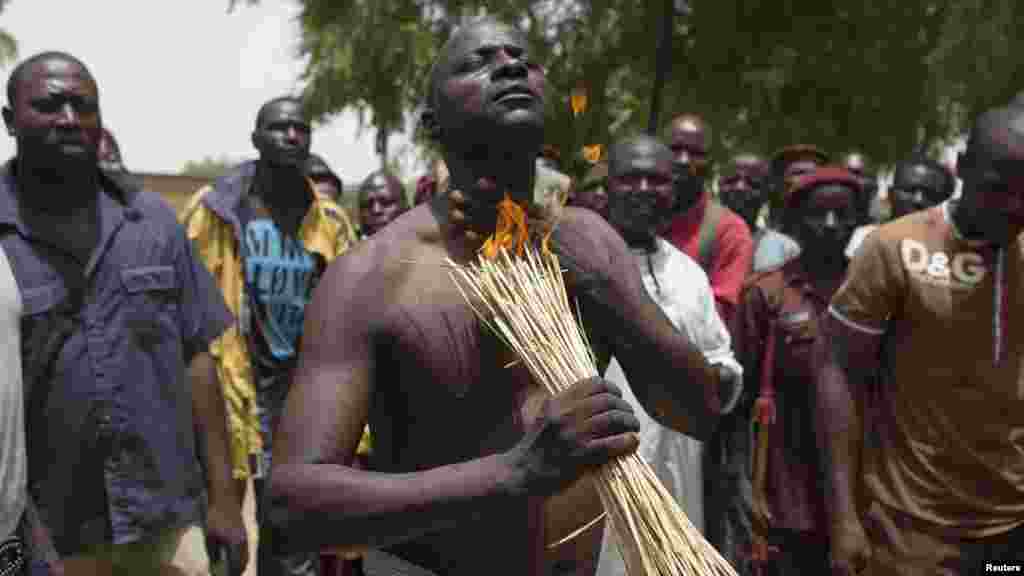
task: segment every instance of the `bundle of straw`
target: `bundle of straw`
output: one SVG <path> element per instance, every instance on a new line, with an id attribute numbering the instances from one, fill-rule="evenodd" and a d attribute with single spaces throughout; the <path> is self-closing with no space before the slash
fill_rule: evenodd
<path id="1" fill-rule="evenodd" d="M 449 259 L 450 275 L 467 303 L 484 325 L 516 353 L 536 381 L 554 395 L 581 380 L 597 376 L 597 364 L 579 318 L 571 310 L 557 256 L 548 250 L 546 238 L 540 251 L 527 242 L 516 243 L 511 254 L 508 246 L 492 243 L 483 250 L 475 263 L 460 265 Z M 736 575 L 734 569 L 700 534 L 645 461 L 635 453 L 602 466 L 592 477 L 606 512 L 610 518 L 629 576 Z M 499 216 L 499 228 L 509 237 L 504 229 L 510 217 Z"/>

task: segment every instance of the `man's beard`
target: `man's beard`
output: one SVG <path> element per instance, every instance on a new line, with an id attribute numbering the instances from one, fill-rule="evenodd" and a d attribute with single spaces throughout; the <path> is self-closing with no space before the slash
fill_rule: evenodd
<path id="1" fill-rule="evenodd" d="M 656 232 L 664 222 L 669 220 L 668 215 L 658 212 L 656 204 L 648 198 L 640 199 L 636 197 L 613 195 L 609 200 L 608 208 L 609 212 L 609 221 L 619 232 L 630 248 L 652 251 L 654 246 Z"/>
<path id="2" fill-rule="evenodd" d="M 26 159 L 31 159 L 30 164 L 33 168 L 36 177 L 46 181 L 52 180 L 56 182 L 61 182 L 67 180 L 66 175 L 80 175 L 95 171 L 98 164 L 98 155 L 95 149 L 86 148 L 84 152 L 79 154 L 68 154 L 61 151 L 59 146 L 51 143 L 21 138 L 18 142 L 18 155 Z"/>
<path id="3" fill-rule="evenodd" d="M 675 170 L 673 186 L 675 201 L 672 213 L 677 214 L 684 213 L 690 210 L 697 202 L 703 190 L 704 178 L 679 170 Z"/>
<path id="4" fill-rule="evenodd" d="M 646 229 L 624 229 L 621 231 L 624 239 L 629 247 L 636 250 L 642 250 L 648 252 L 653 252 L 656 245 L 656 236 L 650 227 Z"/>
<path id="5" fill-rule="evenodd" d="M 803 250 L 811 260 L 820 265 L 837 266 L 846 264 L 845 250 L 852 236 L 852 230 L 843 230 L 843 231 L 820 233 L 805 233 L 801 235 L 805 241 L 801 244 Z"/>

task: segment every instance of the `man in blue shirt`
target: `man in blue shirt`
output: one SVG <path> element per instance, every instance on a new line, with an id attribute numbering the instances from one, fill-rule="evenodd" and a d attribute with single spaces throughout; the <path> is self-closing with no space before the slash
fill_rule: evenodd
<path id="1" fill-rule="evenodd" d="M 207 526 L 212 540 L 228 545 L 245 562 L 245 533 L 230 473 L 224 402 L 207 346 L 233 321 L 211 277 L 195 256 L 172 210 L 156 196 L 115 183 L 96 167 L 102 128 L 97 85 L 87 68 L 70 54 L 47 52 L 31 57 L 15 68 L 7 85 L 8 105 L 2 111 L 8 134 L 17 139 L 17 157 L 0 169 L 0 241 L 11 263 L 22 299 L 22 333 L 27 402 L 28 490 L 68 573 L 155 573 L 173 568 L 186 575 L 209 573 L 200 527 L 203 494 L 208 486 Z"/>

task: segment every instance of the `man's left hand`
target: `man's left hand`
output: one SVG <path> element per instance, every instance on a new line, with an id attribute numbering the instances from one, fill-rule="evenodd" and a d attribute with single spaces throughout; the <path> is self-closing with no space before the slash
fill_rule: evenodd
<path id="1" fill-rule="evenodd" d="M 240 508 L 237 504 L 224 503 L 220 504 L 211 503 L 207 512 L 207 538 L 215 547 L 219 547 L 227 551 L 230 576 L 236 576 L 244 572 L 249 560 L 249 550 L 246 530 Z M 215 563 L 217 559 L 211 557 L 211 563 Z M 213 555 L 214 551 L 210 549 L 210 554 Z"/>

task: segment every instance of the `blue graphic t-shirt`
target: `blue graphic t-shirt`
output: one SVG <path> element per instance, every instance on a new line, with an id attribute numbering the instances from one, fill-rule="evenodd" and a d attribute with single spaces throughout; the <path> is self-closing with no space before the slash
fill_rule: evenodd
<path id="1" fill-rule="evenodd" d="M 252 311 L 260 318 L 259 327 L 271 355 L 277 360 L 289 360 L 297 354 L 297 344 L 303 328 L 304 311 L 311 298 L 316 268 L 314 258 L 296 238 L 282 237 L 278 227 L 268 218 L 250 220 L 246 225 L 245 236 L 248 252 L 245 264 L 247 285 L 260 311 Z"/>

